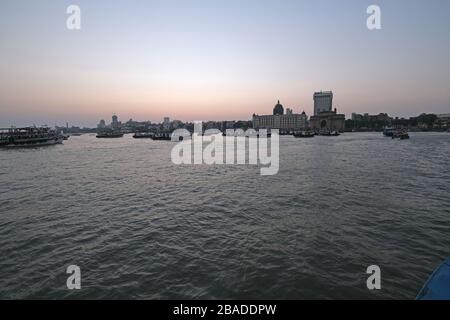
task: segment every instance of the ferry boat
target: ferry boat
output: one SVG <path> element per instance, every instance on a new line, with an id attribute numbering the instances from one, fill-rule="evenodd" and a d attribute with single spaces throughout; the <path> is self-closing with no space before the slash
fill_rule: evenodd
<path id="1" fill-rule="evenodd" d="M 320 134 L 318 135 L 323 136 L 340 136 L 340 133 L 337 131 L 322 131 L 318 133 Z"/>
<path id="2" fill-rule="evenodd" d="M 171 139 L 171 134 L 169 133 L 157 133 L 153 135 L 152 135 L 151 139 L 161 141 L 170 141 Z"/>
<path id="3" fill-rule="evenodd" d="M 387 137 L 392 137 L 394 134 L 396 130 L 396 129 L 388 127 L 385 127 L 383 130 L 383 135 Z"/>
<path id="4" fill-rule="evenodd" d="M 300 132 L 295 132 L 293 135 L 294 137 L 299 138 L 311 138 L 315 137 L 315 133 L 311 131 L 302 131 Z"/>
<path id="5" fill-rule="evenodd" d="M 133 138 L 138 139 L 149 138 L 153 138 L 154 134 L 155 133 L 149 132 L 136 132 L 133 136 Z"/>
<path id="6" fill-rule="evenodd" d="M 110 130 L 104 130 L 98 131 L 97 135 L 95 136 L 98 138 L 122 138 L 124 135 L 121 131 L 109 129 Z"/>
<path id="7" fill-rule="evenodd" d="M 397 138 L 401 140 L 409 139 L 410 137 L 407 131 L 405 130 L 400 130 L 395 132 L 394 132 L 392 136 L 392 139 L 396 139 Z"/>
<path id="8" fill-rule="evenodd" d="M 8 129 L 0 129 L 0 148 L 13 148 L 36 147 L 54 145 L 63 143 L 64 137 L 60 134 L 53 130 L 47 127 L 35 127 L 15 128 L 13 127 Z"/>
<path id="9" fill-rule="evenodd" d="M 441 264 L 433 273 L 423 287 L 416 298 L 416 300 L 450 300 L 450 258 L 449 258 Z"/>
<path id="10" fill-rule="evenodd" d="M 224 137 L 241 137 L 243 136 L 248 138 L 252 137 L 261 138 L 259 137 L 264 137 L 271 138 L 272 134 L 271 132 L 267 132 L 266 134 L 260 134 L 258 131 L 256 134 L 252 135 L 240 134 L 238 132 L 234 132 L 234 134 L 230 135 L 229 135 L 225 132 L 223 132 L 222 135 Z"/>

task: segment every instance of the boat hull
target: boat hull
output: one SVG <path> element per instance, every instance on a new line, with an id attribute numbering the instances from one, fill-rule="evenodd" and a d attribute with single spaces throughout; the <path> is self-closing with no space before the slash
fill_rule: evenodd
<path id="1" fill-rule="evenodd" d="M 97 135 L 96 138 L 106 139 L 109 138 L 121 138 L 125 135 L 121 134 L 116 134 L 118 135 Z"/>
<path id="2" fill-rule="evenodd" d="M 46 141 L 36 142 L 19 142 L 4 144 L 0 144 L 0 148 L 6 149 L 27 148 L 34 148 L 46 146 L 50 146 L 60 144 L 64 143 L 63 142 L 63 138 L 61 137 L 62 138 L 50 139 Z"/>
<path id="3" fill-rule="evenodd" d="M 441 264 L 433 273 L 424 286 L 416 298 L 418 300 L 450 300 L 450 258 L 449 258 Z"/>

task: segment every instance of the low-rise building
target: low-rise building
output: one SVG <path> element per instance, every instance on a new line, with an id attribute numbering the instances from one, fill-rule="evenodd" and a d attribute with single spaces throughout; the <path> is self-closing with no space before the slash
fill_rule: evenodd
<path id="1" fill-rule="evenodd" d="M 334 111 L 327 111 L 321 112 L 317 115 L 311 116 L 310 121 L 310 128 L 317 132 L 323 131 L 332 132 L 334 131 L 343 132 L 345 128 L 345 114 L 337 114 L 337 109 L 334 109 Z"/>
<path id="2" fill-rule="evenodd" d="M 277 129 L 283 131 L 292 131 L 305 130 L 307 126 L 307 122 L 308 118 L 305 112 L 298 114 L 293 113 L 291 109 L 287 108 L 288 111 L 285 115 L 283 111 L 284 110 L 283 106 L 278 102 L 274 109 L 274 115 L 258 115 L 254 114 L 252 119 L 253 123 L 253 128 L 257 130 L 262 129 Z"/>

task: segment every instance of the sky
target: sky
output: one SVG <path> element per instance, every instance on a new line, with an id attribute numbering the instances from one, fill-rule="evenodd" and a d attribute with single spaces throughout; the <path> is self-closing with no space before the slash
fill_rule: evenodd
<path id="1" fill-rule="evenodd" d="M 250 120 L 253 114 L 270 114 L 277 101 L 297 112 L 305 111 L 310 116 L 313 111 L 313 92 L 323 90 L 333 90 L 335 107 L 350 118 L 351 112 L 377 114 L 384 111 L 392 116 L 413 116 L 423 113 L 450 113 L 450 1 L 446 0 L 234 0 L 70 0 L 0 0 L 0 126 L 40 124 L 94 126 L 102 119 L 109 120 L 114 112 L 123 122 L 129 119 L 159 121 L 165 116 L 183 121 L 202 120 Z M 67 8 L 71 3 L 81 7 L 81 30 L 70 30 L 66 28 Z M 375 4 L 381 8 L 381 30 L 369 30 L 366 25 L 367 6 Z"/>

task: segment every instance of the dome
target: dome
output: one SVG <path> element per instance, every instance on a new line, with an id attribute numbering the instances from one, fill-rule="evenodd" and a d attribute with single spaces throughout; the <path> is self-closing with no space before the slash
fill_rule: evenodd
<path id="1" fill-rule="evenodd" d="M 282 105 L 281 106 L 279 99 L 278 102 L 275 106 L 273 110 L 273 114 L 276 115 L 283 115 L 284 113 L 284 109 Z"/>

